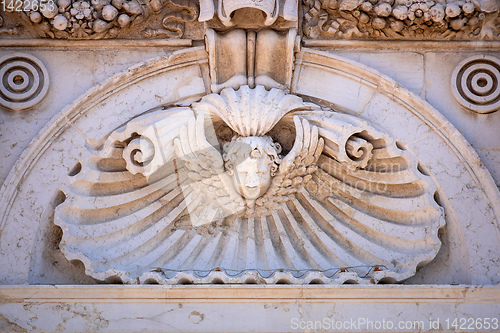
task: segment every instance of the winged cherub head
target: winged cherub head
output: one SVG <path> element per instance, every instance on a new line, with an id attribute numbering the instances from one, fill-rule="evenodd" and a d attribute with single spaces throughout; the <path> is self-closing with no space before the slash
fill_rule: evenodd
<path id="1" fill-rule="evenodd" d="M 252 201 L 260 197 L 267 191 L 271 184 L 272 179 L 276 174 L 280 160 L 281 144 L 274 142 L 270 136 L 249 136 L 247 137 L 234 137 L 231 142 L 225 144 L 223 148 L 224 152 L 223 157 L 227 171 L 232 178 L 233 184 L 240 195 L 248 201 Z"/>

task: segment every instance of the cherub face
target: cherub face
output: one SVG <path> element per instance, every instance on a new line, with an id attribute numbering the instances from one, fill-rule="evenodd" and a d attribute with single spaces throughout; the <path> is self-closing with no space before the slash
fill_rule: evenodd
<path id="1" fill-rule="evenodd" d="M 229 173 L 232 177 L 233 183 L 235 188 L 240 195 L 248 201 L 253 201 L 266 193 L 270 186 L 274 175 L 278 167 L 279 159 L 280 145 L 273 142 L 269 136 L 262 137 L 239 137 L 235 138 L 229 143 L 225 145 L 224 150 L 225 151 L 224 158 Z"/>
<path id="2" fill-rule="evenodd" d="M 242 162 L 236 165 L 233 175 L 233 182 L 238 192 L 247 200 L 254 200 L 263 195 L 268 189 L 271 183 L 271 169 L 272 163 L 267 156 L 261 156 L 258 150 L 254 150 L 250 156 Z M 251 155 L 260 155 L 255 157 Z"/>

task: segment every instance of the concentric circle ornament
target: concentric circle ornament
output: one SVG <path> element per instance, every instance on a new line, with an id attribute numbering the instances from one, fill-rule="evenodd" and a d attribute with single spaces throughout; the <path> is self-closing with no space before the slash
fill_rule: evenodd
<path id="1" fill-rule="evenodd" d="M 468 109 L 478 113 L 488 113 L 496 111 L 500 108 L 500 60 L 494 57 L 483 55 L 476 55 L 463 60 L 455 69 L 452 75 L 452 88 L 454 96 L 461 105 Z"/>
<path id="2" fill-rule="evenodd" d="M 31 55 L 22 53 L 7 56 L 0 58 L 0 105 L 10 110 L 19 111 L 32 107 L 41 101 L 45 96 L 48 90 L 49 84 L 49 76 L 46 68 L 40 60 Z"/>

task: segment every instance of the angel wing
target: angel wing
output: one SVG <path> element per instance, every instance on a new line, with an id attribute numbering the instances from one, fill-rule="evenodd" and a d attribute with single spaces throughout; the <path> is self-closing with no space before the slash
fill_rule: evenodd
<path id="1" fill-rule="evenodd" d="M 291 195 L 297 192 L 300 187 L 307 184 L 312 178 L 312 175 L 316 172 L 317 168 L 316 164 L 324 148 L 324 140 L 318 137 L 318 128 L 315 126 L 310 126 L 309 122 L 305 119 L 295 116 L 293 119 L 296 131 L 296 137 L 292 149 L 283 159 L 280 164 L 279 171 L 266 195 L 260 201 L 262 206 L 267 206 L 270 210 L 278 208 L 275 204 L 285 202 L 291 199 Z"/>
<path id="2" fill-rule="evenodd" d="M 279 219 L 285 232 L 279 234 L 283 243 L 294 238 L 293 243 L 302 243 L 303 249 L 296 248 L 295 252 L 301 254 L 301 260 L 314 267 L 351 267 L 360 276 L 366 276 L 370 270 L 366 267 L 383 267 L 386 271 L 382 273 L 378 270 L 371 274 L 400 280 L 414 273 L 418 264 L 434 257 L 441 245 L 436 232 L 444 223 L 442 210 L 432 198 L 436 188 L 431 178 L 427 175 L 413 155 L 399 149 L 389 137 L 357 118 L 321 110 L 292 112 L 281 120 L 288 123 L 293 119 L 296 131 L 295 144 L 281 163 L 279 176 L 274 181 L 272 191 L 265 199 L 280 203 L 279 207 L 273 207 L 280 212 Z"/>
<path id="3" fill-rule="evenodd" d="M 184 125 L 180 130 L 179 136 L 173 140 L 177 157 L 184 161 L 187 172 L 187 178 L 192 181 L 182 187 L 184 192 L 193 191 L 192 195 L 186 198 L 186 202 L 190 215 L 191 221 L 194 226 L 204 225 L 234 214 L 244 209 L 245 204 L 241 196 L 236 192 L 231 184 L 231 180 L 224 168 L 224 163 L 219 151 L 207 141 L 205 132 L 205 118 L 202 112 L 197 117 L 189 120 L 188 124 Z M 178 173 L 182 170 L 180 167 Z"/>
<path id="4" fill-rule="evenodd" d="M 226 191 L 227 176 L 224 172 L 222 160 L 219 152 L 208 140 L 214 137 L 205 133 L 204 114 L 198 116 L 189 108 L 174 108 L 169 110 L 150 113 L 131 121 L 109 135 L 103 149 L 96 154 L 91 153 L 79 163 L 70 174 L 70 184 L 63 189 L 68 199 L 58 207 L 55 216 L 55 223 L 63 229 L 62 249 L 69 260 L 78 259 L 85 263 L 88 274 L 103 280 L 114 274 L 122 275 L 128 271 L 127 279 L 135 275 L 139 276 L 152 267 L 163 267 L 177 258 L 178 253 L 175 247 L 183 248 L 208 228 L 196 228 L 239 210 L 241 199 Z"/>

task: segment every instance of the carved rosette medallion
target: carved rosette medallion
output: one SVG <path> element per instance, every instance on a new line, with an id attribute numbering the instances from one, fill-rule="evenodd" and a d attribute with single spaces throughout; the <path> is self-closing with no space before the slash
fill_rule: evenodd
<path id="1" fill-rule="evenodd" d="M 28 54 L 20 53 L 0 58 L 0 105 L 10 110 L 19 111 L 32 107 L 40 102 L 45 96 L 48 90 L 49 84 L 49 78 L 48 71 L 40 60 L 35 57 Z"/>
<path id="2" fill-rule="evenodd" d="M 482 55 L 469 57 L 458 64 L 453 73 L 451 82 L 453 93 L 455 98 L 461 105 L 470 110 L 479 113 L 488 113 L 496 111 L 500 108 L 500 62 L 498 58 Z"/>
<path id="3" fill-rule="evenodd" d="M 61 247 L 67 258 L 81 260 L 85 265 L 87 274 L 102 280 L 117 276 L 129 283 L 143 282 L 176 283 L 187 281 L 208 283 L 217 278 L 226 283 L 260 282 L 325 283 L 399 281 L 414 275 L 417 268 L 433 259 L 441 246 L 437 230 L 444 225 L 443 211 L 433 199 L 436 186 L 412 153 L 398 148 L 390 137 L 361 119 L 320 107 L 277 89 L 243 86 L 238 90 L 227 88 L 187 107 L 176 107 L 147 113 L 132 120 L 109 135 L 102 149 L 80 163 L 70 174 L 71 183 L 64 191 L 68 199 L 56 209 L 55 223 L 63 229 Z"/>

